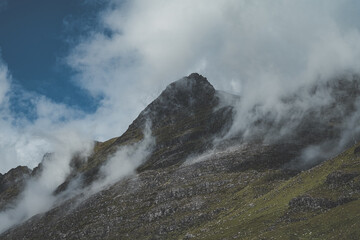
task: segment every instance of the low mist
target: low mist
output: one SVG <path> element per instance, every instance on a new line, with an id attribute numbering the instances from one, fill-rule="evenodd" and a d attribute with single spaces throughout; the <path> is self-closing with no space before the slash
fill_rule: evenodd
<path id="1" fill-rule="evenodd" d="M 100 178 L 91 185 L 89 191 L 91 193 L 96 192 L 122 179 L 123 178 L 136 173 L 135 169 L 145 162 L 147 158 L 151 153 L 152 149 L 155 145 L 155 139 L 152 135 L 151 130 L 150 123 L 146 122 L 143 132 L 144 137 L 141 141 L 130 145 L 120 146 L 116 153 L 109 157 L 104 165 L 100 168 Z"/>
<path id="2" fill-rule="evenodd" d="M 326 79 L 320 79 L 317 81 L 303 84 L 298 87 L 281 94 L 275 94 L 271 91 L 265 95 L 259 96 L 256 88 L 248 88 L 244 89 L 244 93 L 237 103 L 233 104 L 235 112 L 232 126 L 229 131 L 223 139 L 240 138 L 240 143 L 253 142 L 267 144 L 286 143 L 296 144 L 301 151 L 297 159 L 293 159 L 292 163 L 286 167 L 307 168 L 334 156 L 348 147 L 360 140 L 360 133 L 358 125 L 360 118 L 360 87 L 359 89 L 360 79 L 356 73 L 349 74 L 349 73 Z"/>
<path id="3" fill-rule="evenodd" d="M 82 136 L 74 133 L 74 129 L 67 129 L 53 133 L 52 143 L 54 151 L 53 153 L 45 155 L 38 172 L 28 180 L 22 193 L 17 198 L 15 202 L 6 207 L 4 211 L 0 212 L 0 233 L 12 226 L 20 223 L 39 213 L 45 212 L 51 208 L 56 200 L 56 198 L 53 194 L 55 189 L 62 183 L 71 171 L 70 162 L 74 155 L 78 154 L 86 158 L 91 153 L 93 146 L 93 141 L 88 140 Z"/>
<path id="4" fill-rule="evenodd" d="M 83 195 L 82 200 L 87 197 L 120 180 L 125 177 L 135 173 L 136 168 L 145 161 L 155 143 L 155 139 L 151 135 L 150 124 L 146 124 L 144 131 L 144 137 L 140 142 L 129 145 L 121 146 L 114 154 L 109 157 L 101 168 L 99 173 L 100 177 L 87 188 L 79 190 L 80 183 L 79 179 L 72 179 L 71 186 L 65 193 L 57 195 L 54 193 L 58 186 L 64 182 L 71 172 L 71 160 L 76 156 L 80 159 L 86 159 L 92 153 L 94 145 L 92 141 L 80 136 L 69 130 L 55 133 L 53 141 L 54 147 L 54 152 L 50 154 L 46 154 L 38 170 L 33 177 L 29 179 L 23 191 L 18 197 L 16 201 L 7 206 L 5 210 L 0 213 L 0 233 L 1 233 L 13 226 L 21 223 L 33 216 L 37 214 L 45 212 L 54 206 L 54 204 L 59 204 L 63 201 L 79 194 Z"/>

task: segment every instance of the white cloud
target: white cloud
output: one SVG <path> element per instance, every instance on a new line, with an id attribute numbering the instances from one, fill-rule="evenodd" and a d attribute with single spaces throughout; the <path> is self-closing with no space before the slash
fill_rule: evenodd
<path id="1" fill-rule="evenodd" d="M 120 147 L 115 153 L 114 155 L 110 156 L 106 164 L 101 167 L 100 174 L 104 177 L 93 183 L 90 189 L 90 193 L 96 192 L 100 190 L 105 186 L 111 185 L 116 182 L 125 177 L 135 173 L 137 167 L 144 163 L 151 152 L 155 144 L 155 139 L 152 135 L 151 128 L 150 130 L 151 123 L 147 121 L 145 128 L 143 131 L 144 137 L 141 141 L 134 144 Z"/>
<path id="2" fill-rule="evenodd" d="M 94 117 L 100 122 L 106 122 L 110 119 L 118 123 L 119 130 L 123 131 L 145 105 L 151 101 L 168 83 L 197 70 L 205 76 L 219 89 L 241 94 L 250 107 L 256 102 L 275 103 L 282 94 L 293 91 L 302 85 L 312 82 L 320 77 L 324 79 L 343 71 L 358 71 L 360 67 L 357 60 L 360 54 L 360 41 L 359 26 L 352 21 L 345 21 L 352 7 L 358 5 L 353 0 L 334 1 L 330 0 L 316 1 L 244 1 L 240 0 L 214 1 L 198 0 L 166 1 L 162 0 L 146 1 L 135 0 L 126 2 L 113 0 L 110 7 L 101 13 L 100 22 L 107 32 L 95 32 L 75 47 L 68 59 L 70 66 L 79 71 L 78 79 L 82 86 L 95 95 L 100 94 L 105 96 L 104 105 Z M 112 128 L 101 126 L 102 136 L 109 136 Z M 102 117 L 105 112 L 110 118 Z M 352 18 L 359 18 L 353 13 Z"/>
<path id="3" fill-rule="evenodd" d="M 235 0 L 219 1 L 191 0 L 173 1 L 155 0 L 150 2 L 137 0 L 124 2 L 113 0 L 109 2 L 109 8 L 100 13 L 99 22 L 107 31 L 96 31 L 82 39 L 67 58 L 68 63 L 78 72 L 76 79 L 83 88 L 89 90 L 91 94 L 104 96 L 95 114 L 87 114 L 62 104 L 57 104 L 41 96 L 31 96 L 36 109 L 37 118 L 32 122 L 22 119 L 15 119 L 7 107 L 7 95 L 11 86 L 11 79 L 5 64 L 0 64 L 0 102 L 2 106 L 0 124 L 0 150 L 3 156 L 0 171 L 3 172 L 20 164 L 35 167 L 45 152 L 52 151 L 50 132 L 70 127 L 90 139 L 105 140 L 122 134 L 143 108 L 169 83 L 196 70 L 208 77 L 216 88 L 240 93 L 243 97 L 241 108 L 245 109 L 257 102 L 275 105 L 280 95 L 293 91 L 302 85 L 312 82 L 320 77 L 325 79 L 342 71 L 359 71 L 360 40 L 358 15 L 352 9 L 359 6 L 352 0 L 328 1 L 243 1 Z M 239 117 L 238 122 L 245 121 Z"/>
<path id="4" fill-rule="evenodd" d="M 9 91 L 10 85 L 10 75 L 9 75 L 7 67 L 0 59 L 0 107 L 3 105 L 6 97 L 7 92 Z"/>
<path id="5" fill-rule="evenodd" d="M 0 136 L 0 148 L 4 156 L 0 171 L 4 171 L 19 164 L 34 166 L 40 160 L 35 160 L 49 148 L 44 142 L 48 142 L 44 129 L 59 129 L 66 126 L 71 126 L 81 132 L 86 132 L 89 139 L 105 140 L 122 134 L 143 108 L 163 90 L 167 84 L 194 71 L 198 71 L 207 77 L 216 88 L 232 92 L 237 92 L 243 96 L 242 108 L 253 106 L 254 102 L 261 102 L 270 105 L 275 104 L 282 94 L 293 91 L 302 85 L 312 82 L 320 77 L 324 79 L 343 71 L 359 71 L 360 39 L 358 17 L 352 9 L 358 7 L 355 1 L 348 0 L 336 1 L 329 0 L 325 1 L 241 1 L 235 0 L 219 1 L 191 0 L 173 1 L 155 0 L 150 2 L 137 0 L 124 2 L 113 0 L 109 2 L 109 8 L 100 13 L 99 23 L 107 31 L 96 31 L 82 39 L 67 58 L 68 64 L 78 72 L 76 79 L 83 88 L 88 90 L 95 96 L 100 94 L 103 98 L 95 114 L 87 114 L 62 104 L 57 104 L 41 96 L 32 96 L 38 118 L 33 122 L 13 118 L 6 107 L 7 95 L 11 85 L 8 70 L 4 64 L 0 64 L 0 102 L 2 106 L 0 125 L 3 130 Z M 14 121 L 21 124 L 14 125 Z"/>
<path id="6" fill-rule="evenodd" d="M 360 18 L 357 13 L 360 7 L 356 0 L 289 1 L 285 0 L 265 1 L 226 0 L 224 1 L 192 0 L 170 1 L 163 0 L 145 1 L 136 0 L 130 1 L 111 0 L 109 8 L 100 14 L 100 24 L 105 29 L 95 32 L 75 47 L 69 57 L 68 62 L 79 74 L 77 79 L 83 87 L 95 95 L 99 94 L 105 96 L 104 104 L 93 117 L 94 122 L 117 122 L 119 133 L 123 131 L 145 105 L 151 101 L 168 83 L 197 70 L 209 79 L 215 88 L 239 94 L 243 97 L 237 109 L 238 113 L 232 130 L 245 129 L 254 116 L 249 116 L 249 110 L 256 104 L 260 104 L 264 112 L 271 110 L 279 119 L 289 108 L 280 103 L 281 97 L 295 92 L 301 87 L 310 85 L 318 81 L 326 81 L 335 76 L 348 72 L 360 73 L 360 65 L 358 61 L 360 55 Z M 303 110 L 312 105 L 321 105 L 329 99 L 326 92 L 298 101 L 299 109 Z M 112 123 L 98 127 L 103 138 L 114 132 Z M 108 113 L 106 118 L 102 113 Z"/>
<path id="7" fill-rule="evenodd" d="M 24 190 L 19 196 L 14 206 L 5 210 L 0 213 L 0 233 L 4 231 L 15 224 L 20 223 L 34 215 L 48 210 L 55 202 L 56 198 L 53 194 L 54 190 L 63 182 L 70 172 L 71 169 L 69 164 L 74 154 L 80 154 L 85 157 L 89 155 L 92 151 L 93 143 L 77 133 L 77 130 L 70 127 L 66 127 L 59 130 L 46 132 L 47 136 L 42 136 L 52 148 L 54 154 L 43 162 L 43 169 L 39 174 L 39 176 L 28 181 Z M 29 149 L 30 154 L 33 149 Z M 29 150 L 28 148 L 22 151 Z"/>
<path id="8" fill-rule="evenodd" d="M 79 73 L 74 79 L 94 96 L 103 96 L 102 100 L 95 114 L 87 114 L 62 104 L 57 104 L 41 96 L 32 96 L 37 118 L 31 122 L 25 119 L 15 119 L 9 110 L 7 99 L 11 85 L 11 78 L 5 65 L 0 62 L 0 152 L 2 156 L 0 167 L 0 173 L 18 165 L 36 166 L 45 152 L 57 151 L 59 158 L 55 163 L 60 165 L 59 172 L 54 165 L 50 166 L 44 181 L 54 177 L 49 187 L 40 188 L 47 197 L 50 189 L 62 181 L 68 170 L 69 154 L 74 152 L 72 145 L 80 149 L 87 148 L 80 143 L 90 144 L 91 139 L 104 140 L 121 135 L 144 107 L 152 100 L 171 82 L 196 70 L 207 77 L 216 88 L 232 92 L 236 92 L 242 95 L 241 113 L 247 113 L 248 108 L 259 102 L 274 108 L 282 108 L 277 103 L 281 95 L 295 91 L 300 86 L 347 71 L 359 72 L 360 40 L 358 11 L 353 11 L 360 6 L 353 0 L 290 1 L 286 0 L 264 1 L 227 0 L 221 1 L 199 0 L 195 1 L 187 0 L 170 1 L 164 0 L 143 1 L 137 0 L 130 1 L 110 0 L 108 9 L 100 13 L 99 23 L 104 29 L 94 32 L 82 39 L 67 58 L 67 63 Z M 240 127 L 247 123 L 240 113 L 237 121 Z M 125 158 L 120 151 L 113 159 Z M 140 159 L 144 156 L 135 154 L 135 158 Z M 124 169 L 133 169 L 132 165 Z M 25 212 L 30 216 L 33 212 Z"/>

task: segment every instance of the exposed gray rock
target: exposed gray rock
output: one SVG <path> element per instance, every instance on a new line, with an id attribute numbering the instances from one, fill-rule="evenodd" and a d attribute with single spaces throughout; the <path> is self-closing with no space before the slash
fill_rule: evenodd
<path id="1" fill-rule="evenodd" d="M 332 188 L 341 187 L 346 184 L 347 184 L 351 181 L 356 177 L 360 175 L 360 174 L 356 172 L 349 173 L 337 171 L 335 172 L 333 172 L 328 175 L 325 182 L 327 184 Z"/>
<path id="2" fill-rule="evenodd" d="M 18 195 L 23 189 L 26 183 L 26 180 L 30 177 L 31 173 L 31 171 L 28 167 L 24 166 L 19 166 L 17 167 L 12 169 L 3 175 L 0 175 L 0 210 L 2 210 L 9 204 L 13 201 L 15 200 Z"/>
<path id="3" fill-rule="evenodd" d="M 304 195 L 306 196 L 301 196 L 291 199 L 289 203 L 289 209 L 292 211 L 308 211 L 323 210 L 330 209 L 349 202 L 355 199 L 347 198 L 341 198 L 337 200 L 336 201 L 325 198 L 318 198 L 312 197 L 308 195 Z"/>

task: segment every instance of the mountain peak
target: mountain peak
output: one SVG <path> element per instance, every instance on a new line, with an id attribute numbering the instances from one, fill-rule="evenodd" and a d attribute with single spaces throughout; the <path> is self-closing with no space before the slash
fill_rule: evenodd
<path id="1" fill-rule="evenodd" d="M 158 103 L 165 107 L 170 104 L 172 108 L 173 107 L 182 107 L 197 106 L 210 103 L 214 101 L 214 97 L 215 91 L 214 87 L 210 84 L 206 78 L 201 75 L 197 73 L 192 73 L 190 75 L 172 83 L 169 85 L 167 87 L 153 103 Z"/>
<path id="2" fill-rule="evenodd" d="M 188 76 L 186 77 L 188 78 L 201 79 L 205 79 L 206 81 L 206 78 L 200 74 L 199 74 L 195 72 L 193 73 L 192 73 Z"/>
<path id="3" fill-rule="evenodd" d="M 151 120 L 152 124 L 162 124 L 162 120 L 165 116 L 182 115 L 182 117 L 187 116 L 192 114 L 200 109 L 215 107 L 219 100 L 215 93 L 216 91 L 206 78 L 197 73 L 193 73 L 188 76 L 180 79 L 168 85 L 162 93 L 140 113 L 139 117 L 133 123 L 138 126 L 144 124 L 146 120 Z"/>
<path id="4" fill-rule="evenodd" d="M 179 88 L 187 86 L 190 91 L 191 88 L 201 87 L 207 89 L 212 89 L 215 91 L 214 87 L 213 87 L 207 79 L 207 78 L 197 73 L 191 73 L 191 74 L 176 81 L 168 85 L 168 87 L 175 87 Z"/>
<path id="5" fill-rule="evenodd" d="M 191 153 L 204 151 L 211 143 L 213 137 L 223 132 L 225 128 L 231 125 L 232 117 L 232 109 L 229 105 L 216 109 L 220 100 L 216 91 L 206 78 L 197 73 L 193 73 L 188 76 L 182 78 L 168 85 L 164 91 L 151 103 L 145 108 L 129 127 L 127 131 L 120 137 L 116 140 L 115 144 L 123 144 L 136 136 L 140 140 L 146 123 L 150 122 L 153 136 L 156 138 L 157 145 L 152 154 L 141 169 L 154 169 L 178 163 L 185 160 L 186 156 Z M 162 158 L 158 158 L 161 154 Z"/>

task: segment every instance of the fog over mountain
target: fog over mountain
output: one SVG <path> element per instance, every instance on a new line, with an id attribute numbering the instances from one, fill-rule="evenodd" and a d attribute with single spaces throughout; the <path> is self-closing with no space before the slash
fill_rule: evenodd
<path id="1" fill-rule="evenodd" d="M 217 211 L 204 213 L 203 205 L 212 205 L 224 197 L 254 188 L 261 188 L 259 182 L 269 186 L 249 199 L 255 200 L 271 191 L 278 191 L 276 187 L 310 173 L 321 177 L 323 168 L 327 169 L 325 181 L 317 180 L 315 186 L 319 184 L 329 192 L 323 198 L 315 198 L 305 193 L 301 196 L 292 192 L 287 199 L 289 207 L 282 210 L 284 214 L 276 224 L 284 224 L 288 221 L 297 221 L 298 211 L 309 211 L 310 216 L 317 216 L 328 209 L 351 208 L 350 203 L 357 202 L 360 196 L 357 171 L 358 143 L 343 154 L 337 155 L 356 142 L 359 132 L 356 124 L 358 117 L 357 109 L 360 93 L 359 78 L 346 76 L 309 89 L 304 89 L 305 93 L 286 97 L 282 102 L 288 112 L 265 112 L 261 105 L 255 105 L 246 113 L 247 125 L 239 128 L 236 124 L 239 114 L 236 107 L 243 101 L 241 97 L 217 90 L 201 75 L 194 73 L 171 84 L 151 103 L 145 108 L 122 135 L 104 142 L 86 142 L 74 135 L 58 133 L 58 146 L 53 153 L 46 154 L 39 165 L 32 171 L 26 167 L 18 167 L 1 176 L 0 189 L 0 214 L 2 238 L 9 239 L 25 236 L 30 239 L 47 236 L 53 240 L 65 235 L 71 238 L 107 238 L 129 236 L 142 238 L 148 235 L 166 239 L 173 234 L 181 236 L 182 231 L 189 231 L 189 226 L 215 221 L 221 212 L 228 210 L 228 203 L 221 203 Z M 318 101 L 310 107 L 308 100 L 302 97 L 317 98 L 317 93 L 333 101 Z M 167 222 L 174 215 L 181 218 L 181 208 L 188 215 L 178 223 Z M 322 196 L 324 190 L 311 187 L 310 192 Z M 205 217 L 198 218 L 193 215 L 195 210 Z M 235 178 L 240 178 L 238 183 L 230 184 Z M 299 101 L 309 107 L 304 109 Z M 137 226 L 138 231 L 128 230 Z M 353 156 L 344 159 L 344 154 Z M 333 184 L 337 185 L 338 190 L 334 190 Z M 326 162 L 316 168 L 322 161 Z M 360 223 L 355 219 L 354 225 Z M 316 209 L 322 210 L 313 214 Z M 218 177 L 224 179 L 219 182 Z"/>
<path id="2" fill-rule="evenodd" d="M 58 219 L 63 217 L 75 222 L 71 211 L 64 213 L 59 210 L 69 200 L 78 211 L 87 202 L 99 208 L 102 191 L 113 188 L 127 190 L 126 181 L 142 182 L 134 192 L 139 202 L 146 201 L 136 191 L 150 183 L 160 192 L 168 179 L 173 189 L 180 185 L 169 180 L 172 173 L 177 180 L 181 171 L 188 170 L 188 174 L 195 174 L 197 167 L 207 172 L 206 181 L 221 170 L 209 165 L 221 166 L 227 179 L 232 179 L 234 170 L 238 175 L 251 169 L 251 179 L 260 181 L 264 175 L 279 171 L 281 181 L 287 181 L 297 174 L 334 157 L 360 140 L 359 115 L 360 38 L 359 3 L 353 0 L 293 1 L 210 1 L 137 1 L 107 0 L 107 6 L 98 13 L 96 26 L 87 34 L 79 37 L 67 56 L 61 60 L 74 70 L 73 82 L 99 100 L 99 106 L 93 114 L 61 103 L 56 103 L 37 93 L 26 91 L 16 84 L 4 59 L 0 63 L 0 168 L 3 193 L 13 188 L 18 190 L 1 198 L 0 213 L 0 232 L 5 232 L 18 224 L 25 231 L 44 222 L 43 216 Z M 33 119 L 15 113 L 11 102 L 14 97 L 34 109 Z M 351 187 L 353 193 L 332 199 L 333 207 L 357 200 L 356 170 Z M 17 180 L 7 171 L 19 165 L 28 166 Z M 145 209 L 163 200 L 149 198 L 149 205 L 140 205 Z M 297 199 L 291 195 L 292 204 L 298 201 L 312 201 L 305 197 Z M 162 180 L 147 180 L 152 174 L 162 176 Z M 203 219 L 212 220 L 218 215 L 209 213 Z M 330 176 L 327 185 L 340 169 L 336 168 Z M 164 191 L 166 204 L 176 195 L 169 197 Z M 6 233 L 11 237 L 16 232 L 11 230 Z"/>
<path id="3" fill-rule="evenodd" d="M 169 3 L 165 1 L 154 1 L 147 3 L 140 1 L 108 1 L 108 8 L 99 12 L 98 23 L 90 34 L 80 37 L 70 54 L 65 60 L 77 73 L 74 82 L 95 96 L 101 96 L 102 99 L 95 114 L 84 114 L 81 110 L 72 108 L 64 104 L 55 103 L 35 93 L 30 93 L 19 90 L 11 81 L 11 69 L 6 69 L 6 62 L 1 62 L 2 104 L 2 118 L 3 131 L 1 148 L 4 156 L 1 166 L 3 172 L 20 164 L 35 167 L 42 155 L 50 150 L 47 137 L 42 133 L 42 129 L 59 129 L 66 125 L 78 130 L 89 139 L 105 140 L 122 134 L 128 125 L 146 105 L 160 93 L 170 82 L 196 71 L 207 77 L 216 88 L 241 95 L 249 107 L 259 102 L 271 107 L 276 107 L 280 98 L 290 92 L 296 92 L 299 87 L 343 74 L 358 72 L 359 43 L 358 6 L 357 1 L 305 1 L 299 2 L 277 1 L 272 2 L 258 1 L 229 1 L 208 4 L 203 1 L 177 1 Z M 14 96 L 34 106 L 35 119 L 31 121 L 14 116 L 4 98 Z"/>

